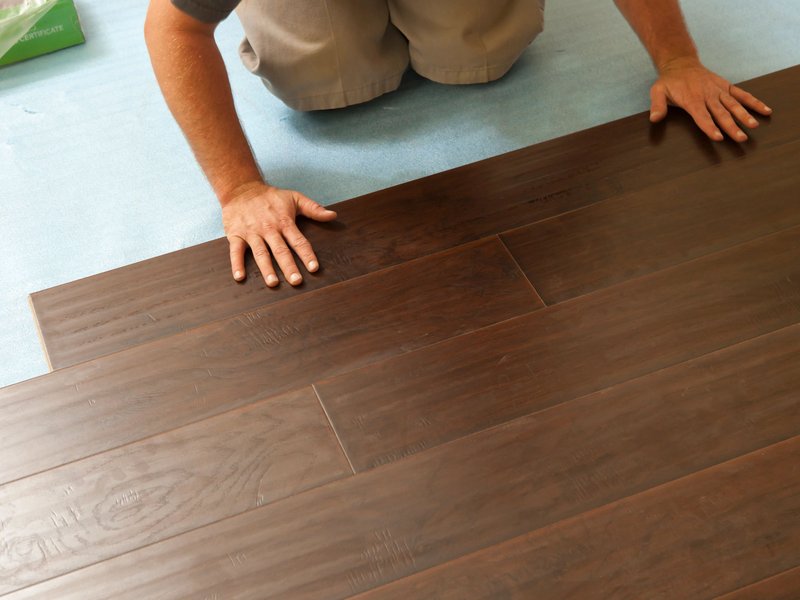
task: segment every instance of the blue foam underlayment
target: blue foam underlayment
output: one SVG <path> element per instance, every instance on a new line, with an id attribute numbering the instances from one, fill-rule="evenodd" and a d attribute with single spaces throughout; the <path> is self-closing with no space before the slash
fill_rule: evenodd
<path id="1" fill-rule="evenodd" d="M 47 372 L 27 300 L 28 293 L 222 236 L 217 203 L 160 97 L 143 43 L 142 26 L 147 3 L 143 0 L 77 0 L 88 43 L 0 70 L 0 386 Z M 235 17 L 220 25 L 218 39 L 229 70 L 240 115 L 264 172 L 274 184 L 299 189 L 325 205 L 646 110 L 649 105 L 648 92 L 654 73 L 646 54 L 610 0 L 548 0 L 545 30 L 506 77 L 494 84 L 456 87 L 438 85 L 409 73 L 399 91 L 358 107 L 320 113 L 295 113 L 273 98 L 239 62 L 236 50 L 242 31 Z M 696 0 L 685 3 L 686 18 L 706 64 L 736 82 L 800 63 L 800 1 Z"/>

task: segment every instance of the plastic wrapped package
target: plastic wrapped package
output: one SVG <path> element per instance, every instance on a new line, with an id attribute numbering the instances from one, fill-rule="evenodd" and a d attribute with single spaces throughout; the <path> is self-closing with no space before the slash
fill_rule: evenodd
<path id="1" fill-rule="evenodd" d="M 85 42 L 84 37 L 73 0 L 0 0 L 0 65 L 9 64 Z"/>

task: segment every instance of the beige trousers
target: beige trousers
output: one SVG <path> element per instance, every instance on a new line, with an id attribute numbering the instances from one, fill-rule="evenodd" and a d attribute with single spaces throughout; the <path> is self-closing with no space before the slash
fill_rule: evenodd
<path id="1" fill-rule="evenodd" d="M 484 83 L 503 76 L 543 27 L 544 0 L 243 0 L 236 10 L 247 36 L 240 46 L 241 58 L 247 68 L 262 78 L 268 89 L 290 107 L 303 111 L 336 108 L 367 101 L 396 89 L 409 64 L 420 75 L 437 82 L 451 84 Z"/>

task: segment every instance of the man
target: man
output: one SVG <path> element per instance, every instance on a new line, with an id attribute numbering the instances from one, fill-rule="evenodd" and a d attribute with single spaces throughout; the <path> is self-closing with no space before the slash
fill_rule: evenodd
<path id="1" fill-rule="evenodd" d="M 215 26 L 236 8 L 247 37 L 239 50 L 246 67 L 261 76 L 269 89 L 291 107 L 302 111 L 335 108 L 365 101 L 395 89 L 408 65 L 425 77 L 443 83 L 479 83 L 501 78 L 543 27 L 543 0 L 151 0 L 144 31 L 155 74 L 165 99 L 220 201 L 234 280 L 245 278 L 244 256 L 248 245 L 268 286 L 279 285 L 271 257 L 276 260 L 287 281 L 296 286 L 302 282 L 292 249 L 311 273 L 320 268 L 313 249 L 294 223 L 298 214 L 320 221 L 332 221 L 337 215 L 298 192 L 271 187 L 262 177 L 237 118 L 225 67 L 214 39 Z M 758 125 L 748 108 L 766 116 L 772 111 L 761 101 L 702 66 L 676 0 L 614 0 L 650 54 L 659 76 L 651 90 L 650 121 L 657 122 L 666 116 L 668 103 L 684 108 L 710 139 L 721 142 L 724 132 L 739 143 L 748 139 L 739 124 L 752 129 Z"/>

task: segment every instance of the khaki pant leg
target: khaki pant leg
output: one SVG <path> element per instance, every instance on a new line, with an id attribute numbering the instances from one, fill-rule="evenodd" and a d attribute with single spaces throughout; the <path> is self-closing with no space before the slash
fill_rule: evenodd
<path id="1" fill-rule="evenodd" d="M 544 0 L 389 0 L 391 20 L 409 40 L 411 67 L 422 76 L 441 83 L 453 84 L 489 82 L 503 76 L 543 28 L 544 20 Z"/>
<path id="2" fill-rule="evenodd" d="M 397 88 L 409 62 L 407 41 L 391 23 L 385 0 L 244 0 L 236 10 L 246 36 L 240 47 L 240 56 L 247 69 L 262 77 L 267 88 L 287 105 L 298 110 L 312 110 L 336 108 L 367 101 Z"/>

